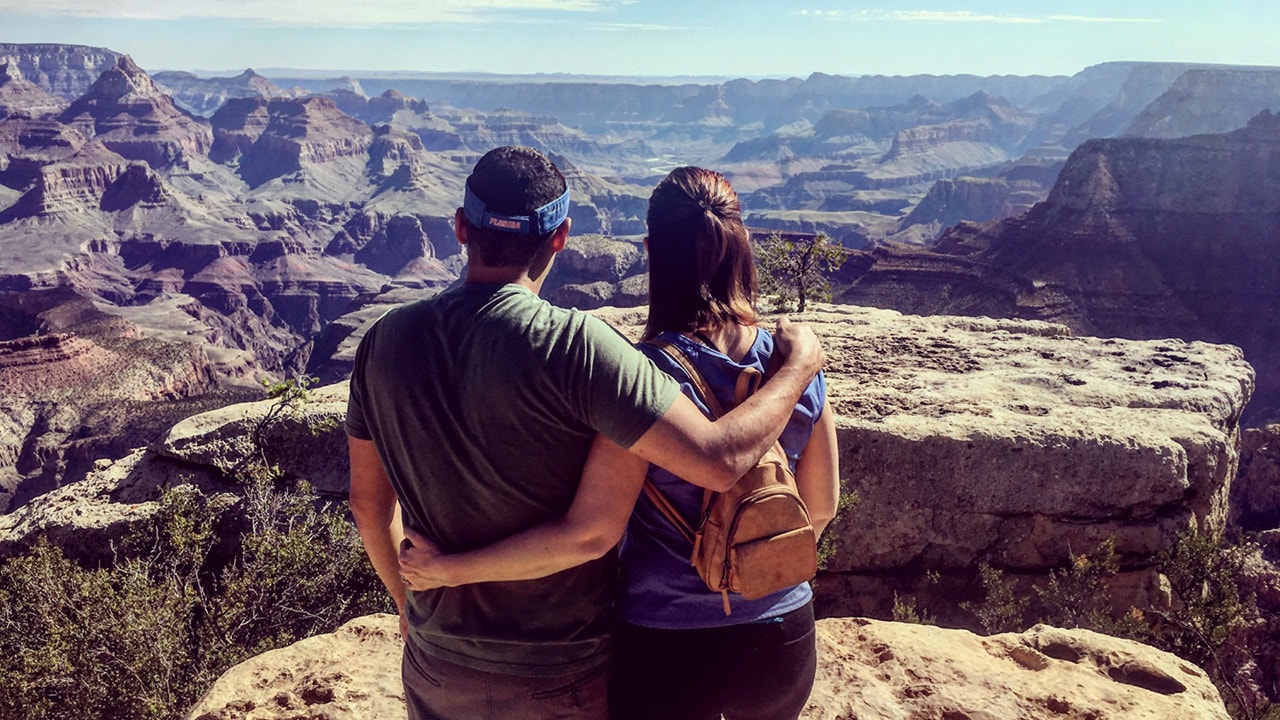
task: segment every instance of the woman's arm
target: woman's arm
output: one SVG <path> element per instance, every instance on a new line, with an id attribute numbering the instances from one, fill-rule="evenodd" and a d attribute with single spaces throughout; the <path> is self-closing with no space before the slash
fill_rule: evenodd
<path id="1" fill-rule="evenodd" d="M 613 548 L 621 538 L 644 481 L 649 463 L 602 436 L 597 436 L 589 453 L 578 490 L 570 507 L 564 516 L 533 527 L 482 548 L 455 554 L 440 554 L 435 546 L 410 528 L 405 528 L 408 542 L 402 544 L 399 555 L 400 573 L 409 589 L 422 590 L 481 582 L 526 580 L 543 577 L 600 557 Z"/>
<path id="2" fill-rule="evenodd" d="M 826 403 L 807 443 L 801 452 L 796 470 L 797 489 L 809 512 L 818 537 L 835 515 L 838 505 L 840 492 L 839 479 L 839 464 L 834 412 L 828 403 Z"/>

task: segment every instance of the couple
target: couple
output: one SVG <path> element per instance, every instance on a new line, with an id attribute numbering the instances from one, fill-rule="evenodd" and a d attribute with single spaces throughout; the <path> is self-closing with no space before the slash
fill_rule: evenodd
<path id="1" fill-rule="evenodd" d="M 551 306 L 536 296 L 569 232 L 567 185 L 553 164 L 534 149 L 506 147 L 490 151 L 475 166 L 455 218 L 457 238 L 468 247 L 467 281 L 458 288 L 391 310 L 368 331 L 357 352 L 348 411 L 352 509 L 369 557 L 399 607 L 406 644 L 402 672 L 410 718 L 606 718 L 783 718 L 796 718 L 810 691 L 815 665 L 811 595 L 806 583 L 753 602 L 734 596 L 730 616 L 689 565 L 689 544 L 646 498 L 636 502 L 646 475 L 694 522 L 703 488 L 726 489 L 779 438 L 796 469 L 798 485 L 819 532 L 834 513 L 837 491 L 835 432 L 820 373 L 823 354 L 811 329 L 782 321 L 776 336 L 755 327 L 756 274 L 736 195 L 721 175 L 696 168 L 677 168 L 655 188 L 649 206 L 650 314 L 644 336 L 668 339 L 684 349 L 723 402 L 732 399 L 738 370 L 784 358 L 765 385 L 734 410 L 709 421 L 673 361 L 646 345 L 640 351 L 595 317 Z M 620 557 L 612 551 L 627 530 Z"/>

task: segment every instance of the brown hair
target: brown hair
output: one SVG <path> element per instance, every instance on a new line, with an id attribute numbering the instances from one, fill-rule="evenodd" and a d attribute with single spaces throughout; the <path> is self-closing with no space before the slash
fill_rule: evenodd
<path id="1" fill-rule="evenodd" d="M 647 217 L 649 260 L 649 315 L 643 338 L 649 339 L 666 330 L 688 331 L 716 329 L 728 323 L 752 324 L 759 318 L 754 308 L 759 288 L 749 235 L 741 219 L 741 207 L 735 191 L 720 173 L 698 167 L 680 167 L 670 172 L 655 188 L 650 198 Z"/>

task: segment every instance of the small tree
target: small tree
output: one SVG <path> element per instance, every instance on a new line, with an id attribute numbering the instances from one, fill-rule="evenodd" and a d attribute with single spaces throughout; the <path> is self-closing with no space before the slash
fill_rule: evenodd
<path id="1" fill-rule="evenodd" d="M 773 298 L 775 308 L 788 311 L 795 302 L 796 311 L 803 313 L 809 300 L 822 301 L 831 299 L 831 287 L 826 275 L 838 269 L 847 256 L 843 248 L 823 232 L 809 239 L 788 240 L 775 232 L 755 245 L 762 294 Z"/>

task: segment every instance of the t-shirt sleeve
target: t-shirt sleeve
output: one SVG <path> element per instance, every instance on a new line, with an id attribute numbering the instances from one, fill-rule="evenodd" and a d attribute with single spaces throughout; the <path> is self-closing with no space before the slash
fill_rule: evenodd
<path id="1" fill-rule="evenodd" d="M 588 425 L 622 447 L 628 448 L 646 432 L 666 413 L 680 392 L 679 385 L 614 329 L 593 316 L 585 315 L 570 383 L 571 402 L 577 406 Z"/>
<path id="2" fill-rule="evenodd" d="M 366 333 L 358 347 L 352 373 L 349 382 L 349 390 L 346 419 L 344 425 L 346 433 L 352 437 L 363 440 L 372 440 L 372 435 L 366 421 L 364 409 L 364 382 L 365 374 L 364 370 L 368 353 L 373 341 L 376 325 Z"/>

